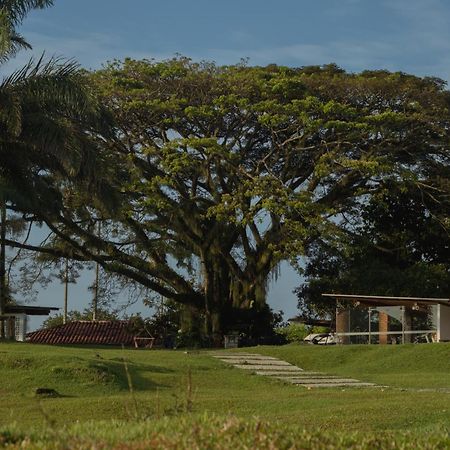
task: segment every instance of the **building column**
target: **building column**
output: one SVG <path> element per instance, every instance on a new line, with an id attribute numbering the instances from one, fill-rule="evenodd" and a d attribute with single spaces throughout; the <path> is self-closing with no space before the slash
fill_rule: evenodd
<path id="1" fill-rule="evenodd" d="M 379 311 L 379 344 L 387 344 L 388 340 L 388 335 L 382 333 L 385 333 L 389 331 L 389 317 L 387 313 Z"/>
<path id="2" fill-rule="evenodd" d="M 350 313 L 348 309 L 344 309 L 336 308 L 336 333 L 346 333 L 350 331 Z M 343 344 L 350 344 L 350 336 L 341 336 L 340 339 Z"/>
<path id="3" fill-rule="evenodd" d="M 10 316 L 8 322 L 8 336 L 10 340 L 16 340 L 16 332 L 15 334 L 16 329 L 15 324 L 16 326 L 16 321 L 14 316 Z"/>
<path id="4" fill-rule="evenodd" d="M 410 308 L 405 306 L 404 309 L 404 331 L 411 331 L 412 329 L 412 312 Z M 412 335 L 410 334 L 405 334 L 404 337 L 404 342 L 407 343 L 411 343 L 412 341 Z"/>

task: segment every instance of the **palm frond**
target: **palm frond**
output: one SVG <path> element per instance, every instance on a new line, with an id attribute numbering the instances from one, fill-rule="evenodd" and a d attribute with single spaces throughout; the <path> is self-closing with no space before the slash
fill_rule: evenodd
<path id="1" fill-rule="evenodd" d="M 52 6 L 54 2 L 53 0 L 3 0 L 0 7 L 2 11 L 6 12 L 9 18 L 11 25 L 16 26 L 21 24 L 23 20 L 30 10 L 35 9 L 43 9 Z"/>
<path id="2" fill-rule="evenodd" d="M 80 115 L 95 114 L 100 106 L 89 93 L 81 76 L 78 64 L 72 60 L 66 60 L 54 57 L 45 62 L 43 54 L 36 62 L 32 59 L 22 68 L 14 72 L 0 82 L 0 90 L 14 91 L 23 98 L 27 98 L 27 102 L 33 104 L 38 102 L 43 110 L 48 109 L 54 110 L 58 108 L 61 113 L 70 111 L 72 115 L 76 113 Z"/>
<path id="3" fill-rule="evenodd" d="M 0 63 L 5 62 L 17 53 L 21 49 L 31 48 L 30 44 L 16 31 L 16 27 L 20 25 L 27 14 L 32 9 L 41 9 L 53 5 L 53 0 L 2 0 L 0 3 Z"/>
<path id="4" fill-rule="evenodd" d="M 0 81 L 0 144 L 4 149 L 0 157 L 0 167 L 12 174 L 22 170 L 28 173 L 49 173 L 73 182 L 94 183 L 102 171 L 94 136 L 108 127 L 110 119 L 89 88 L 82 73 L 75 62 L 56 58 L 45 61 L 43 54 L 37 61 L 31 60 L 24 67 Z M 14 148 L 13 157 L 7 151 Z M 17 180 L 24 177 L 17 175 Z"/>
<path id="5" fill-rule="evenodd" d="M 16 95 L 12 95 L 11 91 L 0 89 L 0 123 L 4 128 L 6 132 L 13 136 L 18 136 L 21 131 L 22 116 L 21 101 Z"/>
<path id="6" fill-rule="evenodd" d="M 16 34 L 12 36 L 8 44 L 6 46 L 3 40 L 2 50 L 0 52 L 0 63 L 6 62 L 17 54 L 21 50 L 28 49 L 32 49 L 31 45 L 27 42 L 25 40 L 21 35 Z"/>

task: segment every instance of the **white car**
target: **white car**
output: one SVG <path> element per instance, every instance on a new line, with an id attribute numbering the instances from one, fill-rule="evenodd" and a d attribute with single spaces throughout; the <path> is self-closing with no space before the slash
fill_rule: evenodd
<path id="1" fill-rule="evenodd" d="M 311 344 L 320 345 L 333 345 L 338 344 L 334 335 L 330 333 L 319 333 L 313 334 L 315 333 L 311 334 L 310 334 L 304 338 L 304 341 Z"/>

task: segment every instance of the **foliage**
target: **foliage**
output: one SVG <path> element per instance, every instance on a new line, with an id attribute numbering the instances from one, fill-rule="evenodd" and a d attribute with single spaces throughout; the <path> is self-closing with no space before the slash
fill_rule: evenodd
<path id="1" fill-rule="evenodd" d="M 286 342 L 290 343 L 294 342 L 299 343 L 303 342 L 304 338 L 309 334 L 310 334 L 309 329 L 310 328 L 303 324 L 290 324 L 286 326 L 278 328 L 275 331 L 286 339 Z"/>
<path id="2" fill-rule="evenodd" d="M 93 321 L 93 313 L 92 308 L 87 308 L 81 312 L 74 310 L 68 312 L 67 317 L 67 322 L 78 321 Z M 43 323 L 42 328 L 53 328 L 59 326 L 63 324 L 63 314 L 57 314 L 46 319 Z M 97 308 L 97 320 L 119 320 L 117 313 L 103 308 Z"/>
<path id="3" fill-rule="evenodd" d="M 130 322 L 130 330 L 137 335 L 149 335 L 163 341 L 167 338 L 176 336 L 180 328 L 181 318 L 182 313 L 179 306 L 171 302 L 166 302 L 149 318 L 143 318 L 140 314 L 134 315 L 128 318 Z"/>
<path id="4" fill-rule="evenodd" d="M 365 206 L 359 220 L 352 223 L 347 236 L 341 236 L 339 240 L 319 240 L 311 248 L 309 254 L 310 258 L 304 272 L 306 278 L 305 283 L 296 290 L 300 307 L 304 313 L 312 315 L 321 315 L 332 312 L 335 305 L 328 299 L 320 297 L 323 292 L 335 292 L 353 294 L 404 296 L 447 297 L 450 289 L 450 267 L 448 261 L 448 256 L 450 249 L 450 238 L 449 229 L 445 222 L 450 210 L 450 205 L 444 191 L 437 191 L 433 198 L 424 199 L 422 191 L 405 186 L 401 189 L 392 185 L 388 190 Z"/>
<path id="5" fill-rule="evenodd" d="M 0 9 L 0 62 L 7 60 L 21 49 L 27 49 L 31 48 L 30 44 L 17 31 L 17 27 L 21 25 L 28 12 L 33 9 L 42 9 L 52 5 L 54 0 L 10 0 L 1 2 Z"/>
<path id="6" fill-rule="evenodd" d="M 94 175 L 98 168 L 95 149 L 89 134 L 101 130 L 105 133 L 106 116 L 82 77 L 78 66 L 72 61 L 65 61 L 55 58 L 45 61 L 42 56 L 37 61 L 31 60 L 22 68 L 4 77 L 0 82 L 0 192 L 2 204 L 8 201 L 7 208 L 13 212 L 28 213 L 22 220 L 29 224 L 33 219 L 43 221 L 33 217 L 34 209 L 42 202 L 49 206 L 62 194 L 55 191 L 54 182 L 64 183 L 67 196 L 74 183 L 84 183 L 85 187 L 94 181 Z M 11 0 L 0 4 L 0 65 L 12 57 L 21 47 L 32 48 L 16 30 L 31 9 L 47 7 L 53 5 L 53 0 Z"/>
<path id="7" fill-rule="evenodd" d="M 276 333 L 284 337 L 287 343 L 303 343 L 305 337 L 312 333 L 324 333 L 328 331 L 325 327 L 321 327 L 315 326 L 313 327 L 302 324 L 290 324 L 283 327 L 276 328 Z"/>
<path id="8" fill-rule="evenodd" d="M 1 132 L 0 137 L 0 178 L 2 191 L 11 204 L 10 209 L 32 213 L 34 208 L 42 202 L 58 201 L 59 194 L 55 192 L 51 182 L 64 178 L 66 183 L 79 181 L 82 177 L 85 184 L 91 182 L 96 169 L 94 154 L 94 150 L 86 131 L 92 130 L 91 124 L 97 120 L 98 106 L 83 84 L 80 78 L 77 66 L 73 63 L 64 63 L 54 59 L 47 62 L 39 60 L 35 63 L 32 61 L 22 69 L 12 74 L 0 83 L 0 94 L 3 100 L 0 115 Z"/>
<path id="9" fill-rule="evenodd" d="M 164 62 L 127 60 L 113 63 L 96 73 L 82 78 L 75 65 L 38 61 L 4 79 L 0 87 L 3 108 L 0 117 L 0 178 L 9 208 L 32 214 L 30 220 L 45 221 L 56 237 L 42 248 L 8 240 L 9 245 L 48 253 L 53 256 L 98 261 L 107 271 L 116 273 L 183 305 L 204 322 L 201 333 L 219 342 L 221 335 L 245 323 L 255 329 L 268 329 L 270 318 L 266 303 L 267 286 L 283 259 L 295 260 L 309 250 L 319 236 L 324 239 L 338 235 L 347 214 L 355 214 L 361 206 L 401 180 L 420 187 L 425 196 L 431 197 L 448 164 L 448 94 L 441 80 L 380 71 L 349 74 L 333 65 L 306 68 L 226 66 L 193 62 L 183 57 Z M 22 1 L 4 6 L 4 50 L 5 59 L 14 53 L 15 29 L 30 8 L 47 6 L 52 2 Z M 106 126 L 101 105 L 105 105 L 115 118 L 114 129 Z M 96 230 L 100 222 L 110 231 L 102 235 Z"/>
<path id="10" fill-rule="evenodd" d="M 29 246 L 27 242 L 34 222 L 41 224 L 45 219 L 42 209 L 36 215 L 36 211 L 42 203 L 50 211 L 61 195 L 68 197 L 76 185 L 83 184 L 86 190 L 95 182 L 95 175 L 100 166 L 92 136 L 100 129 L 107 136 L 105 124 L 107 120 L 102 108 L 83 79 L 76 63 L 55 58 L 44 61 L 43 56 L 36 61 L 32 59 L 22 68 L 0 79 L 0 209 L 1 213 L 0 280 L 0 315 L 3 311 L 7 300 L 7 281 L 11 281 L 11 265 L 7 274 L 5 268 L 5 247 L 12 245 L 20 250 L 11 261 L 16 262 L 21 250 L 35 250 L 37 246 Z M 38 8 L 45 8 L 53 4 L 53 0 L 8 0 L 0 3 L 0 67 L 21 49 L 32 47 L 17 31 L 29 11 Z M 22 242 L 6 231 L 18 223 L 28 229 Z M 53 256 L 71 257 L 71 250 L 66 251 L 63 256 L 57 246 L 53 250 Z M 64 187 L 63 192 L 57 190 L 55 186 Z M 9 289 L 14 294 L 15 286 Z M 101 187 L 97 184 L 95 192 Z M 0 331 L 2 336 L 3 325 Z"/>
<path id="11" fill-rule="evenodd" d="M 47 253 L 53 257 L 98 262 L 108 272 L 117 274 L 184 306 L 194 332 L 218 343 L 224 333 L 247 325 L 250 337 L 270 330 L 272 316 L 266 305 L 267 287 L 283 259 L 296 263 L 303 254 L 317 255 L 350 232 L 361 232 L 348 225 L 348 217 L 361 222 L 360 212 L 369 204 L 376 209 L 390 190 L 414 189 L 430 211 L 430 201 L 439 205 L 448 193 L 449 141 L 449 94 L 442 80 L 377 70 L 350 75 L 335 65 L 290 68 L 273 65 L 265 67 L 222 66 L 181 57 L 166 61 L 115 61 L 94 74 L 81 74 L 76 65 L 55 60 L 32 62 L 0 82 L 0 189 L 9 209 L 26 213 L 26 221 L 44 221 L 54 235 L 47 245 L 35 246 L 7 239 L 7 245 Z M 29 9 L 49 6 L 52 1 L 19 0 L 3 4 L 0 15 L 2 55 L 5 60 L 27 44 L 16 31 Z M 447 266 L 437 264 L 431 277 L 426 262 L 417 260 L 409 278 L 434 281 L 442 278 Z M 396 273 L 379 269 L 381 258 L 372 258 L 374 273 Z M 444 228 L 448 226 L 448 213 L 439 210 L 437 216 Z M 306 289 L 314 289 L 313 280 Z"/>
<path id="12" fill-rule="evenodd" d="M 317 240 L 340 236 L 347 214 L 355 216 L 366 203 L 400 181 L 421 187 L 422 194 L 429 199 L 448 165 L 448 93 L 440 80 L 383 71 L 367 71 L 360 74 L 348 74 L 334 66 L 304 68 L 227 66 L 222 67 L 209 63 L 194 63 L 185 57 L 163 62 L 127 60 L 113 63 L 88 78 L 115 119 L 114 139 L 96 137 L 105 163 L 101 183 L 111 194 L 103 197 L 79 190 L 69 197 L 62 195 L 52 205 L 54 211 L 42 213 L 51 228 L 73 247 L 72 256 L 76 259 L 95 259 L 108 271 L 123 275 L 171 300 L 186 305 L 204 319 L 204 333 L 220 335 L 253 316 L 264 315 L 267 286 L 283 259 L 295 260 L 307 252 Z M 115 231 L 100 238 L 94 231 L 97 220 L 102 220 Z"/>

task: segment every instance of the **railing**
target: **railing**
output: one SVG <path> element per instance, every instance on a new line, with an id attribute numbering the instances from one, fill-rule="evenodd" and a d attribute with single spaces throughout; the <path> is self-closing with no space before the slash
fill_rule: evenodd
<path id="1" fill-rule="evenodd" d="M 437 342 L 437 330 L 404 330 L 402 331 L 386 331 L 376 332 L 372 331 L 364 332 L 340 332 L 335 334 L 338 338 L 342 337 L 361 336 L 368 336 L 370 345 L 371 341 L 371 336 L 382 336 L 393 335 L 402 336 L 402 343 L 405 343 L 405 336 L 418 335 L 424 336 L 427 342 Z"/>

